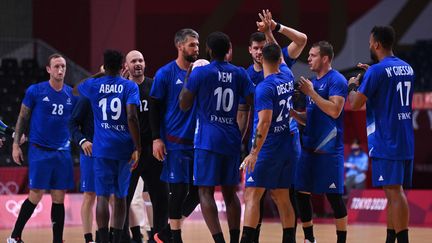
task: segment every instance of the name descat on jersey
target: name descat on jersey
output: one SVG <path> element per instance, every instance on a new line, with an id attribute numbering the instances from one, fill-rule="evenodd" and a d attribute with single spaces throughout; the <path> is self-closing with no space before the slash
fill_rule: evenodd
<path id="1" fill-rule="evenodd" d="M 54 90 L 49 83 L 49 81 L 45 81 L 37 84 L 31 85 L 27 90 L 22 103 L 26 106 L 31 109 L 30 131 L 29 142 L 48 148 L 59 150 L 70 150 L 70 133 L 68 125 L 76 99 L 72 93 L 72 88 L 64 83 L 62 90 L 58 91 Z"/>
<path id="2" fill-rule="evenodd" d="M 342 111 L 338 118 L 334 119 L 321 110 L 310 97 L 307 97 L 307 104 L 306 109 L 307 120 L 306 125 L 302 139 L 304 148 L 308 151 L 312 152 L 333 154 L 338 153 L 343 153 L 343 123 L 344 111 Z M 315 78 L 312 81 L 315 91 L 323 98 L 327 100 L 332 96 L 339 96 L 346 99 L 347 93 L 347 80 L 337 70 L 330 70 L 329 72 L 319 79 Z"/>
<path id="3" fill-rule="evenodd" d="M 262 159 L 269 158 L 273 158 L 276 156 L 286 157 L 286 154 L 281 154 L 284 150 L 284 146 L 288 146 L 292 143 L 289 142 L 291 132 L 290 129 L 290 122 L 291 118 L 289 112 L 292 108 L 292 96 L 294 93 L 294 78 L 292 74 L 291 75 L 286 73 L 281 72 L 279 73 L 270 75 L 257 85 L 255 92 L 255 108 L 254 125 L 253 132 L 254 130 L 253 140 L 255 139 L 257 126 L 259 121 L 258 113 L 263 110 L 273 110 L 271 124 L 265 141 L 258 156 Z"/>
<path id="4" fill-rule="evenodd" d="M 213 61 L 208 65 L 195 68 L 192 72 L 186 86 L 188 90 L 196 95 L 197 120 L 194 140 L 195 148 L 204 149 L 227 155 L 236 154 L 240 153 L 240 146 L 241 136 L 237 122 L 237 115 L 239 100 L 240 97 L 245 98 L 254 92 L 255 87 L 244 69 L 233 65 L 227 62 Z"/>
<path id="5" fill-rule="evenodd" d="M 263 70 L 259 71 L 255 71 L 254 66 L 255 65 L 250 65 L 247 70 L 247 72 L 252 81 L 255 85 L 257 85 L 262 81 L 264 80 L 264 75 Z M 287 60 L 291 60 L 291 62 L 289 62 L 290 66 L 286 64 L 282 63 L 280 64 L 279 69 L 281 72 L 291 76 L 293 76 L 293 74 L 290 68 L 295 62 L 295 60 L 291 59 L 289 56 L 285 58 L 285 62 Z M 298 131 L 298 125 L 296 120 L 292 119 L 291 118 L 290 124 L 290 128 L 292 132 L 294 132 Z M 258 114 L 254 113 L 254 117 Z M 244 102 L 239 102 L 242 103 Z"/>
<path id="6" fill-rule="evenodd" d="M 195 124 L 196 120 L 195 103 L 190 110 L 183 112 L 179 107 L 179 102 L 178 98 L 184 83 L 186 72 L 187 71 L 180 68 L 174 60 L 158 70 L 155 76 L 153 84 L 150 92 L 150 96 L 159 100 L 163 103 L 164 108 L 161 112 L 163 117 L 163 121 L 161 125 L 161 137 L 164 141 L 168 150 L 174 150 L 193 149 L 193 143 Z"/>
<path id="7" fill-rule="evenodd" d="M 138 106 L 140 105 L 138 86 L 132 81 L 124 79 L 119 76 L 104 76 L 99 78 L 92 78 L 87 80 L 78 86 L 80 94 L 89 99 L 91 103 L 94 116 L 94 127 L 93 152 L 93 157 L 120 160 L 129 160 L 134 149 L 134 145 L 129 130 L 127 119 L 127 105 L 132 104 Z"/>
<path id="8" fill-rule="evenodd" d="M 367 97 L 366 110 L 366 117 L 369 153 L 370 157 L 394 160 L 411 160 L 414 156 L 414 138 L 412 120 L 412 101 L 415 75 L 411 66 L 402 60 L 394 56 L 389 56 L 380 61 L 380 62 L 369 67 L 358 90 Z"/>

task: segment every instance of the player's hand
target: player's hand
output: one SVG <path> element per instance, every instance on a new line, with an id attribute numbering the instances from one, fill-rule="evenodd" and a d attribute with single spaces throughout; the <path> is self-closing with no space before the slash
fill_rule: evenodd
<path id="1" fill-rule="evenodd" d="M 358 63 L 357 66 L 358 67 L 363 69 L 366 70 L 370 67 L 368 64 Z"/>
<path id="2" fill-rule="evenodd" d="M 166 148 L 164 142 L 160 139 L 156 139 L 154 140 L 153 141 L 153 155 L 157 160 L 161 161 L 165 160 L 165 158 L 167 154 Z"/>
<path id="3" fill-rule="evenodd" d="M 142 153 L 138 150 L 134 150 L 133 154 L 132 152 L 131 158 L 129 162 L 130 165 L 131 163 L 131 167 L 130 171 L 133 171 L 138 165 L 139 160 L 140 156 L 140 153 Z"/>
<path id="4" fill-rule="evenodd" d="M 313 85 L 311 81 L 307 79 L 302 76 L 301 75 L 299 82 L 299 88 L 301 92 L 302 92 L 306 95 L 310 96 L 310 95 L 314 90 Z"/>
<path id="5" fill-rule="evenodd" d="M 253 154 L 250 153 L 243 161 L 239 169 L 241 170 L 245 170 L 247 174 L 248 172 L 250 173 L 254 171 L 255 166 L 257 159 L 257 155 Z"/>
<path id="6" fill-rule="evenodd" d="M 129 75 L 130 75 L 128 68 L 124 67 L 123 67 L 120 73 L 121 76 L 126 79 L 129 79 Z"/>
<path id="7" fill-rule="evenodd" d="M 359 81 L 361 74 L 359 74 L 355 77 L 351 77 L 348 82 L 348 85 L 352 83 L 354 83 L 358 86 L 359 85 Z"/>
<path id="8" fill-rule="evenodd" d="M 13 143 L 12 152 L 12 157 L 15 163 L 19 165 L 22 165 L 22 163 L 24 160 L 23 154 L 19 144 L 15 143 Z"/>
<path id="9" fill-rule="evenodd" d="M 82 143 L 81 147 L 83 151 L 86 156 L 91 156 L 92 154 L 92 143 L 90 141 L 86 141 Z"/>
<path id="10" fill-rule="evenodd" d="M 273 24 L 272 18 L 271 12 L 268 10 L 262 10 L 262 13 L 259 13 L 258 15 L 261 21 L 260 22 L 256 22 L 258 30 L 259 31 L 264 33 L 264 32 L 268 31 L 272 31 L 274 28 L 273 26 L 273 29 L 271 28 Z M 274 23 L 275 26 L 277 24 L 275 23 Z"/>

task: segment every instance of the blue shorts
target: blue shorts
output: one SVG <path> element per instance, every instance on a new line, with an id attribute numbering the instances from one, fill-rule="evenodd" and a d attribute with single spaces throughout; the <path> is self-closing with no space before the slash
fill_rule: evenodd
<path id="1" fill-rule="evenodd" d="M 113 194 L 118 198 L 123 198 L 127 196 L 131 173 L 130 171 L 131 167 L 128 160 L 116 160 L 100 158 L 95 158 L 94 162 L 95 180 L 94 179 L 95 187 L 95 191 L 97 196 L 109 196 Z"/>
<path id="2" fill-rule="evenodd" d="M 80 156 L 80 184 L 81 184 L 80 188 L 82 192 L 95 192 L 95 182 L 94 184 L 95 179 L 94 166 L 95 162 L 95 158 L 87 156 L 81 153 Z"/>
<path id="3" fill-rule="evenodd" d="M 237 185 L 240 181 L 239 173 L 240 159 L 240 154 L 234 155 L 226 155 L 206 150 L 199 149 L 195 149 L 194 172 L 194 185 L 201 186 L 233 186 Z"/>
<path id="4" fill-rule="evenodd" d="M 245 187 L 257 187 L 269 189 L 273 189 L 290 188 L 292 183 L 293 168 L 292 170 L 293 163 L 290 158 L 284 159 L 262 159 L 258 158 L 253 172 L 246 173 L 245 180 Z"/>
<path id="5" fill-rule="evenodd" d="M 166 158 L 163 162 L 163 166 L 160 178 L 164 181 L 168 183 L 193 183 L 193 172 L 194 152 L 191 148 L 191 150 L 168 150 L 167 153 Z"/>
<path id="6" fill-rule="evenodd" d="M 296 169 L 295 189 L 299 191 L 311 192 L 319 194 L 324 193 L 335 193 L 342 194 L 344 191 L 344 159 L 343 154 L 322 154 L 312 153 L 302 150 L 301 157 Z"/>
<path id="7" fill-rule="evenodd" d="M 72 189 L 75 187 L 73 177 L 73 163 L 71 157 L 70 151 L 64 150 L 53 150 L 46 148 L 39 147 L 30 143 L 28 156 L 29 160 L 29 189 L 62 190 Z"/>
<path id="8" fill-rule="evenodd" d="M 374 187 L 377 187 L 393 185 L 402 185 L 405 187 L 411 187 L 412 185 L 413 164 L 413 160 L 390 160 L 384 159 L 372 158 L 372 183 Z"/>

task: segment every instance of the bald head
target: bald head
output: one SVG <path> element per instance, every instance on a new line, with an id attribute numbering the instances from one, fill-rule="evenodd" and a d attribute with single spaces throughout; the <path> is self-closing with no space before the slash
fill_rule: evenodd
<path id="1" fill-rule="evenodd" d="M 125 66 L 127 69 L 131 78 L 134 79 L 139 79 L 144 77 L 145 62 L 142 53 L 136 50 L 131 50 L 126 56 L 126 61 Z"/>

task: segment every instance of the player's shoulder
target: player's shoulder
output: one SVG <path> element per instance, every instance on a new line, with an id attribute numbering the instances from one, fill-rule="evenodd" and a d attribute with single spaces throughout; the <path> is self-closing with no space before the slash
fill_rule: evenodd
<path id="1" fill-rule="evenodd" d="M 176 60 L 172 61 L 159 68 L 156 73 L 155 77 L 166 76 L 167 74 L 172 72 L 176 67 L 177 66 L 175 61 Z"/>
<path id="2" fill-rule="evenodd" d="M 72 86 L 68 84 L 64 84 L 64 89 L 68 92 L 72 92 L 73 90 Z"/>
<path id="3" fill-rule="evenodd" d="M 345 77 L 346 76 L 344 76 L 338 71 L 334 69 L 332 69 L 331 72 L 332 72 L 331 75 L 333 82 L 341 82 L 345 84 L 347 83 L 347 81 Z"/>

